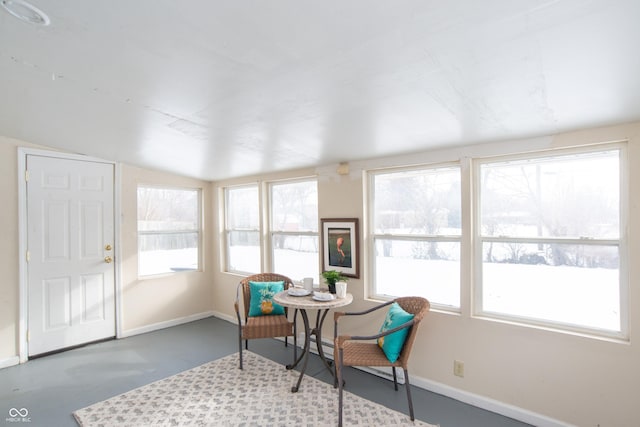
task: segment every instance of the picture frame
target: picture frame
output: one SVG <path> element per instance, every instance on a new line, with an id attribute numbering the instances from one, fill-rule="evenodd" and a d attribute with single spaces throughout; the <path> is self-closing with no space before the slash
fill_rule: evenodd
<path id="1" fill-rule="evenodd" d="M 359 278 L 359 222 L 358 218 L 322 218 L 321 223 L 322 270 L 323 271 L 336 270 L 346 277 Z"/>

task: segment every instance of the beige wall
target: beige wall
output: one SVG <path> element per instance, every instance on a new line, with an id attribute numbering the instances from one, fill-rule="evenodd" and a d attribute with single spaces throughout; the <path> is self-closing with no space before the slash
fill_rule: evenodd
<path id="1" fill-rule="evenodd" d="M 212 220 L 211 210 L 212 184 L 194 179 L 122 165 L 121 170 L 120 204 L 121 242 L 120 253 L 122 264 L 120 280 L 121 297 L 119 303 L 121 321 L 118 327 L 123 335 L 130 335 L 212 314 L 212 268 L 211 234 Z M 137 279 L 136 189 L 138 183 L 202 189 L 204 226 L 203 241 L 203 271 L 161 276 L 141 280 Z M 0 195 L 3 201 L 3 207 L 0 211 L 0 258 L 0 345 L 0 367 L 16 363 L 19 355 L 18 330 L 19 320 L 18 203 L 17 148 L 22 147 L 45 149 L 25 142 L 0 136 L 0 170 L 3 178 L 0 184 Z"/>
<path id="2" fill-rule="evenodd" d="M 210 315 L 212 306 L 212 266 L 211 242 L 212 236 L 210 232 L 212 220 L 211 210 L 212 184 L 194 179 L 123 165 L 121 177 L 121 198 L 122 300 L 121 306 L 122 332 L 126 335 L 181 319 Z M 155 185 L 172 187 L 201 189 L 203 197 L 203 214 L 202 271 L 165 275 L 139 279 L 137 275 L 138 256 L 137 251 L 137 184 Z"/>
<path id="3" fill-rule="evenodd" d="M 631 125 L 594 129 L 520 141 L 512 141 L 451 149 L 351 163 L 350 176 L 339 176 L 335 173 L 336 165 L 316 169 L 314 173 L 318 176 L 319 217 L 358 217 L 365 232 L 362 171 L 373 168 L 413 164 L 455 161 L 484 156 L 610 141 L 629 140 L 630 197 L 629 227 L 630 287 L 629 301 L 631 342 L 618 342 L 482 319 L 471 315 L 471 266 L 467 260 L 462 264 L 462 313 L 456 314 L 432 311 L 421 329 L 411 362 L 413 382 L 481 405 L 526 418 L 537 424 L 554 425 L 555 421 L 582 426 L 640 426 L 640 411 L 637 406 L 640 389 L 640 351 L 634 333 L 640 329 L 640 299 L 637 284 L 640 277 L 640 152 L 640 123 Z M 232 302 L 238 277 L 217 270 L 214 277 L 215 289 L 214 310 L 227 319 L 233 315 Z M 348 286 L 355 299 L 350 309 L 355 310 L 372 306 L 374 302 L 366 300 L 367 269 L 366 256 L 363 256 L 361 279 L 351 279 Z M 345 331 L 352 333 L 374 333 L 382 318 L 366 323 L 344 323 Z M 453 375 L 453 360 L 465 361 L 465 378 L 460 378 Z M 215 183 L 218 190 L 227 185 L 255 181 L 258 176 Z M 296 176 L 295 172 L 260 177 L 261 181 Z M 324 338 L 332 336 L 332 322 L 326 322 Z M 366 237 L 361 234 L 361 254 L 365 254 Z M 296 175 L 308 175 L 310 170 L 302 170 Z M 214 240 L 220 242 L 219 225 Z"/>

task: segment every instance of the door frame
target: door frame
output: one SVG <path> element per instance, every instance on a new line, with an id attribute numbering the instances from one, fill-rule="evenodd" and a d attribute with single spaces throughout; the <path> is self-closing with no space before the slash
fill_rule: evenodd
<path id="1" fill-rule="evenodd" d="M 117 162 L 109 161 L 84 155 L 74 154 L 22 147 L 18 147 L 18 222 L 19 244 L 19 313 L 18 336 L 19 359 L 20 363 L 28 362 L 28 279 L 27 275 L 28 267 L 26 256 L 28 247 L 27 242 L 27 186 L 25 178 L 27 167 L 27 156 L 31 155 L 81 161 L 97 162 L 114 165 L 114 241 L 115 251 L 114 270 L 115 322 L 116 338 L 121 338 L 121 306 L 122 290 L 121 285 L 122 269 L 120 245 L 121 241 L 120 231 L 121 175 L 121 167 Z"/>

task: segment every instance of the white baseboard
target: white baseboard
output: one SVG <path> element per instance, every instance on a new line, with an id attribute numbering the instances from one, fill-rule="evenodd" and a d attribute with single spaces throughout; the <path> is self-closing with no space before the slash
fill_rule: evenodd
<path id="1" fill-rule="evenodd" d="M 213 316 L 216 314 L 212 311 L 204 312 L 169 320 L 148 325 L 141 327 L 123 331 L 118 338 L 124 338 L 154 331 L 191 322 Z"/>
<path id="2" fill-rule="evenodd" d="M 224 313 L 216 311 L 212 311 L 212 315 L 217 318 L 227 321 L 234 324 L 235 325 L 237 325 L 237 318 L 234 316 L 228 315 Z"/>
<path id="3" fill-rule="evenodd" d="M 540 427 L 573 427 L 573 425 L 509 404 L 483 396 L 462 390 L 440 383 L 411 375 L 411 384 L 418 387 L 437 393 L 474 406 L 483 409 L 533 425 Z"/>
<path id="4" fill-rule="evenodd" d="M 502 402 L 480 395 L 469 392 L 437 382 L 412 375 L 410 375 L 410 380 L 412 385 L 471 405 L 486 410 L 533 425 L 540 427 L 573 427 L 572 425 L 519 407 Z M 392 381 L 392 376 L 391 369 L 385 370 L 378 368 L 358 367 L 359 369 Z M 333 359 L 333 342 L 329 340 L 323 340 L 323 350 L 327 359 Z M 232 323 L 237 324 L 237 320 L 231 316 L 216 312 L 215 316 Z M 298 333 L 298 347 L 304 346 L 304 332 Z M 404 384 L 404 373 L 401 369 L 397 371 L 399 384 Z M 312 337 L 311 351 L 317 355 L 316 343 Z"/>
<path id="5" fill-rule="evenodd" d="M 533 425 L 540 427 L 573 427 L 572 425 L 522 408 L 479 395 L 462 390 L 440 383 L 415 376 L 410 374 L 410 380 L 412 385 L 471 405 L 489 411 Z M 391 381 L 393 380 L 392 372 L 391 368 L 381 368 L 359 367 L 357 368 Z M 327 359 L 333 359 L 333 343 L 327 340 L 323 340 L 323 350 Z M 398 383 L 404 384 L 404 373 L 402 369 L 397 369 Z M 304 343 L 304 333 L 300 333 L 297 343 Z M 313 353 L 317 353 L 314 338 L 310 348 Z"/>
<path id="6" fill-rule="evenodd" d="M 16 365 L 18 365 L 20 362 L 19 356 L 13 356 L 8 358 L 0 359 L 0 369 L 5 368 Z"/>

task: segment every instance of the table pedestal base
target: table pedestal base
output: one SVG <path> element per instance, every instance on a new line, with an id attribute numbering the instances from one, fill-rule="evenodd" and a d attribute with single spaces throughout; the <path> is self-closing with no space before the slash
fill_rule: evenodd
<path id="1" fill-rule="evenodd" d="M 318 310 L 316 314 L 315 328 L 311 328 L 309 321 L 308 314 L 305 309 L 300 309 L 303 320 L 305 331 L 305 339 L 303 351 L 298 359 L 292 364 L 286 366 L 286 369 L 293 369 L 298 366 L 300 362 L 303 362 L 299 378 L 298 379 L 296 385 L 291 388 L 291 391 L 295 393 L 299 390 L 300 385 L 306 371 L 309 357 L 311 342 L 311 335 L 315 336 L 316 345 L 319 356 L 327 370 L 335 377 L 335 372 L 331 361 L 326 359 L 322 345 L 322 325 L 330 309 Z"/>

